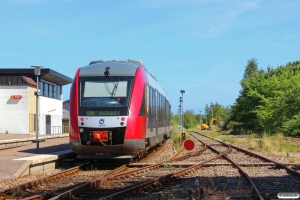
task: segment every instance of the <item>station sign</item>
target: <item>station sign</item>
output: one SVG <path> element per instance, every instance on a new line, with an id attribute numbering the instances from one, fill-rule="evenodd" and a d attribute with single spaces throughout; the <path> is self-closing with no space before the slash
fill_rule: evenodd
<path id="1" fill-rule="evenodd" d="M 23 97 L 20 95 L 11 95 L 11 97 L 9 98 L 14 99 L 21 99 Z"/>

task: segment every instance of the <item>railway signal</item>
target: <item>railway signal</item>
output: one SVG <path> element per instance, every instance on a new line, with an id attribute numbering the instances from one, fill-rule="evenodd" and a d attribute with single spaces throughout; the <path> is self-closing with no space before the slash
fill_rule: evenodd
<path id="1" fill-rule="evenodd" d="M 190 151 L 194 149 L 195 145 L 194 141 L 189 139 L 187 140 L 185 140 L 183 144 L 183 145 L 185 149 L 185 150 Z"/>

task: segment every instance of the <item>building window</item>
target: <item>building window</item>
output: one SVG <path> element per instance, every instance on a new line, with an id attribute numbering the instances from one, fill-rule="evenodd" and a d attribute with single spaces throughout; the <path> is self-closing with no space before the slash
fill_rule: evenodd
<path id="1" fill-rule="evenodd" d="M 57 99 L 59 99 L 60 101 L 61 97 L 61 86 L 57 86 Z"/>
<path id="2" fill-rule="evenodd" d="M 48 94 L 48 84 L 46 83 L 44 83 L 44 89 L 43 87 L 44 91 L 43 96 L 46 96 L 47 98 Z"/>
<path id="3" fill-rule="evenodd" d="M 61 100 L 61 87 L 60 85 L 56 85 L 51 83 L 47 83 L 42 80 L 39 84 L 40 88 L 40 95 L 43 96 L 51 98 L 53 98 Z"/>
<path id="4" fill-rule="evenodd" d="M 44 86 L 43 82 L 39 82 L 40 95 L 43 96 L 43 90 L 44 92 L 43 88 L 43 84 Z"/>
<path id="5" fill-rule="evenodd" d="M 53 95 L 52 90 L 52 85 L 48 84 L 48 95 L 51 99 L 52 97 L 52 93 Z"/>

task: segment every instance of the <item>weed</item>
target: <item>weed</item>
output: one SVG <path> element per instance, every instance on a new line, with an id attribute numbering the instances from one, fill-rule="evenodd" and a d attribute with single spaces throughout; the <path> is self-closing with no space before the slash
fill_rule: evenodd
<path id="1" fill-rule="evenodd" d="M 263 140 L 261 139 L 260 138 L 257 142 L 257 143 L 259 147 L 259 148 L 263 148 Z"/>
<path id="2" fill-rule="evenodd" d="M 289 158 L 288 159 L 289 163 L 295 163 L 295 158 L 291 157 Z"/>
<path id="3" fill-rule="evenodd" d="M 223 137 L 221 138 L 224 142 L 228 142 L 232 144 L 237 143 L 237 140 L 235 138 L 227 137 Z"/>
<path id="4" fill-rule="evenodd" d="M 164 170 L 171 170 L 176 168 L 172 165 L 170 164 L 169 164 L 164 164 Z"/>

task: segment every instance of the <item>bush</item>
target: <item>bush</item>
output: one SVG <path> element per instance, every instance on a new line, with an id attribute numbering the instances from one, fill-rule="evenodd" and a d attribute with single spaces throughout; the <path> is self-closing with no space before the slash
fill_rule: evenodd
<path id="1" fill-rule="evenodd" d="M 300 136 L 300 115 L 294 115 L 292 119 L 283 123 L 282 132 L 283 130 L 284 135 L 289 136 Z"/>

